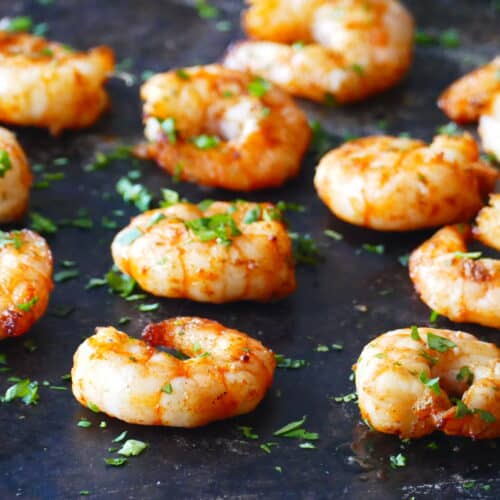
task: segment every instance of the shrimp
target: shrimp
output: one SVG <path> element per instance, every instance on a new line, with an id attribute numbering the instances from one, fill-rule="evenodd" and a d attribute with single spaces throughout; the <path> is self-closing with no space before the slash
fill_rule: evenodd
<path id="1" fill-rule="evenodd" d="M 473 229 L 474 237 L 486 245 L 487 245 L 500 251 L 500 194 L 492 194 L 490 197 L 490 206 L 483 207 L 476 218 L 476 224 Z"/>
<path id="2" fill-rule="evenodd" d="M 418 140 L 383 136 L 363 138 L 351 141 L 332 151 L 322 158 L 317 169 L 314 181 L 319 196 L 336 216 L 350 223 L 383 231 L 401 231 L 414 230 L 467 220 L 474 216 L 483 205 L 483 198 L 493 190 L 498 174 L 496 170 L 480 160 L 478 146 L 468 134 L 458 137 L 439 135 L 429 146 Z"/>
<path id="3" fill-rule="evenodd" d="M 267 0 L 249 0 L 250 7 L 244 16 L 243 22 L 245 30 L 252 39 L 233 45 L 226 55 L 224 64 L 228 67 L 260 75 L 296 96 L 322 102 L 327 99 L 342 103 L 361 100 L 394 86 L 405 76 L 412 62 L 413 50 L 414 22 L 409 12 L 396 0 L 279 0 L 271 2 Z"/>
<path id="4" fill-rule="evenodd" d="M 25 213 L 29 199 L 29 192 L 32 182 L 32 176 L 29 168 L 28 161 L 14 134 L 5 129 L 0 126 L 0 223 L 4 223 L 13 221 L 19 218 Z"/>
<path id="5" fill-rule="evenodd" d="M 410 277 L 423 302 L 438 313 L 456 322 L 471 322 L 500 329 L 500 260 L 481 258 L 481 252 L 467 252 L 467 242 L 471 235 L 470 225 L 462 224 L 454 226 L 446 226 L 412 252 L 409 262 Z"/>
<path id="6" fill-rule="evenodd" d="M 258 204 L 239 201 L 233 204 L 222 202 L 213 202 L 208 208 L 186 203 L 175 204 L 167 208 L 148 211 L 134 218 L 130 224 L 116 236 L 112 244 L 112 253 L 114 261 L 121 271 L 133 277 L 143 289 L 155 295 L 176 298 L 188 298 L 197 301 L 219 303 L 240 300 L 268 301 L 281 298 L 293 292 L 296 288 L 294 265 L 290 238 L 281 220 L 281 212 L 270 204 Z"/>
<path id="7" fill-rule="evenodd" d="M 43 316 L 48 304 L 50 293 L 53 287 L 52 276 L 52 256 L 46 241 L 39 235 L 29 230 L 0 232 L 0 339 L 22 335 L 28 331 L 31 326 Z"/>
<path id="8" fill-rule="evenodd" d="M 253 411 L 263 398 L 272 384 L 275 367 L 274 354 L 258 341 L 239 331 L 227 328 L 217 322 L 195 317 L 179 317 L 146 326 L 142 335 L 146 342 L 132 338 L 112 327 L 97 328 L 96 334 L 84 341 L 76 351 L 71 375 L 73 395 L 84 406 L 98 407 L 104 413 L 130 423 L 144 425 L 158 425 L 188 428 L 202 426 L 214 421 L 225 419 Z M 181 360 L 168 353 L 157 350 L 156 346 L 168 347 L 189 356 L 188 360 Z"/>
<path id="9" fill-rule="evenodd" d="M 360 411 L 365 421 L 377 431 L 398 435 L 402 438 L 417 438 L 442 429 L 446 434 L 459 435 L 479 439 L 500 437 L 500 350 L 496 345 L 480 341 L 468 333 L 437 329 L 412 327 L 388 332 L 378 337 L 365 346 L 355 366 L 356 384 Z"/>
<path id="10" fill-rule="evenodd" d="M 307 149 L 311 135 L 306 116 L 289 96 L 267 82 L 217 65 L 189 68 L 156 75 L 147 81 L 141 88 L 141 96 L 144 101 L 145 134 L 150 143 L 145 148 L 141 148 L 141 154 L 155 160 L 159 166 L 180 179 L 233 190 L 247 191 L 280 185 L 290 178 L 297 175 L 302 157 Z"/>
<path id="11" fill-rule="evenodd" d="M 438 103 L 439 107 L 453 120 L 459 123 L 479 122 L 479 133 L 485 151 L 500 159 L 500 55 L 488 64 L 479 68 L 455 82 L 440 96 Z"/>
<path id="12" fill-rule="evenodd" d="M 114 56 L 111 49 L 103 46 L 92 49 L 87 52 L 76 52 L 62 44 L 48 41 L 43 38 L 24 33 L 9 33 L 0 31 L 0 121 L 17 125 L 46 127 L 55 135 L 66 129 L 89 127 L 108 106 L 108 98 L 103 86 L 114 67 Z"/>

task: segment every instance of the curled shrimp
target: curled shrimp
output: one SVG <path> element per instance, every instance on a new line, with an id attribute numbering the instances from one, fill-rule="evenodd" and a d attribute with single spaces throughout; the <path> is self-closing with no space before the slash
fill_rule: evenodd
<path id="1" fill-rule="evenodd" d="M 182 427 L 196 427 L 252 411 L 261 401 L 272 383 L 275 366 L 274 354 L 256 340 L 241 332 L 227 328 L 217 322 L 194 317 L 178 317 L 147 326 L 141 334 L 146 342 L 132 338 L 112 327 L 98 328 L 96 334 L 84 341 L 76 351 L 71 375 L 73 394 L 83 406 L 96 406 L 106 414 L 134 424 Z M 181 360 L 168 353 L 157 350 L 156 346 L 166 347 L 186 354 L 190 359 Z"/>
<path id="2" fill-rule="evenodd" d="M 442 429 L 446 434 L 459 435 L 479 439 L 500 437 L 500 350 L 496 345 L 480 341 L 474 336 L 467 333 L 429 328 L 412 327 L 388 332 L 378 337 L 365 346 L 355 366 L 356 384 L 361 414 L 367 423 L 377 431 L 398 435 L 402 438 L 417 438 Z"/>
<path id="3" fill-rule="evenodd" d="M 459 123 L 479 122 L 479 133 L 481 137 L 484 149 L 500 159 L 500 55 L 488 64 L 466 75 L 452 84 L 440 97 L 438 105 L 451 119 Z"/>
<path id="4" fill-rule="evenodd" d="M 212 202 L 207 208 L 188 203 L 178 203 L 167 208 L 148 211 L 134 218 L 129 226 L 118 233 L 112 244 L 112 252 L 114 261 L 121 271 L 133 277 L 143 289 L 155 295 L 176 298 L 187 298 L 198 301 L 218 303 L 240 300 L 252 300 L 267 301 L 283 297 L 293 292 L 296 287 L 294 265 L 290 238 L 281 220 L 279 210 L 269 204 Z"/>
<path id="5" fill-rule="evenodd" d="M 351 141 L 332 151 L 322 158 L 317 169 L 314 182 L 319 196 L 336 216 L 350 223 L 382 231 L 407 231 L 467 220 L 473 217 L 483 205 L 483 198 L 493 190 L 498 174 L 496 170 L 480 160 L 478 146 L 468 134 L 458 137 L 443 135 L 437 136 L 430 146 L 419 140 L 384 136 L 363 138 Z"/>
<path id="6" fill-rule="evenodd" d="M 29 199 L 29 192 L 32 182 L 32 176 L 29 168 L 28 161 L 21 147 L 17 141 L 15 135 L 4 128 L 0 127 L 0 223 L 11 222 L 21 217 L 26 210 Z"/>
<path id="7" fill-rule="evenodd" d="M 271 2 L 267 0 L 249 0 L 250 7 L 244 15 L 243 22 L 245 30 L 252 39 L 235 44 L 226 55 L 224 63 L 228 67 L 260 75 L 296 96 L 324 102 L 328 95 L 340 103 L 358 101 L 394 86 L 405 76 L 412 62 L 414 25 L 411 15 L 398 1 L 389 0 L 278 0 Z"/>
<path id="8" fill-rule="evenodd" d="M 92 125 L 108 105 L 108 98 L 103 86 L 114 67 L 114 56 L 110 48 L 102 46 L 86 52 L 76 52 L 60 43 L 50 42 L 40 37 L 24 33 L 8 33 L 0 31 L 0 121 L 18 125 L 46 127 L 55 135 L 64 129 L 80 128 Z"/>
<path id="9" fill-rule="evenodd" d="M 22 335 L 27 332 L 32 325 L 42 317 L 47 307 L 51 290 L 53 286 L 52 277 L 52 256 L 46 241 L 39 235 L 29 230 L 0 232 L 0 339 Z"/>
<path id="10" fill-rule="evenodd" d="M 456 322 L 471 322 L 500 329 L 500 260 L 481 258 L 481 252 L 467 252 L 467 242 L 471 235 L 470 225 L 462 224 L 442 228 L 413 252 L 410 257 L 409 264 L 410 277 L 423 302 L 438 313 Z"/>
<path id="11" fill-rule="evenodd" d="M 474 237 L 486 245 L 487 245 L 500 251 L 500 194 L 491 194 L 490 197 L 489 206 L 482 208 L 475 220 L 476 224 L 473 229 Z"/>
<path id="12" fill-rule="evenodd" d="M 282 185 L 288 179 L 297 175 L 301 160 L 308 146 L 311 134 L 306 116 L 289 96 L 267 82 L 253 79 L 248 75 L 216 65 L 193 67 L 156 75 L 147 81 L 141 88 L 141 96 L 144 101 L 145 134 L 150 143 L 141 154 L 156 160 L 159 166 L 183 180 L 235 190 L 245 191 Z"/>

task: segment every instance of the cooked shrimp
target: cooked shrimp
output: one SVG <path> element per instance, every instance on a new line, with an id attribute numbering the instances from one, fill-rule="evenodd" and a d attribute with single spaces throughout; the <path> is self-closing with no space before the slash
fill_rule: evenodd
<path id="1" fill-rule="evenodd" d="M 449 117 L 458 123 L 480 122 L 479 133 L 485 150 L 500 159 L 500 55 L 488 64 L 466 75 L 451 85 L 440 97 L 438 104 Z"/>
<path id="2" fill-rule="evenodd" d="M 414 25 L 411 14 L 396 0 L 279 0 L 271 2 L 267 0 L 249 0 L 250 7 L 244 17 L 244 28 L 251 38 L 258 39 L 237 43 L 227 53 L 224 63 L 228 67 L 260 75 L 294 95 L 323 102 L 328 95 L 340 103 L 360 100 L 394 86 L 406 75 L 412 61 Z"/>
<path id="3" fill-rule="evenodd" d="M 410 276 L 419 295 L 427 305 L 438 313 L 456 322 L 471 322 L 500 329 L 500 260 L 480 257 L 480 252 L 467 253 L 467 241 L 472 233 L 468 225 L 445 226 L 411 254 L 409 262 Z"/>
<path id="4" fill-rule="evenodd" d="M 195 427 L 250 412 L 260 403 L 272 383 L 275 366 L 274 354 L 258 341 L 238 331 L 227 328 L 217 322 L 199 318 L 181 317 L 146 326 L 142 335 L 146 342 L 132 338 L 111 327 L 97 328 L 97 333 L 83 342 L 76 351 L 71 375 L 73 394 L 83 406 L 97 406 L 102 412 L 130 423 L 145 425 L 159 425 L 179 427 Z M 181 360 L 168 353 L 157 350 L 156 346 L 168 347 L 189 356 L 188 360 Z"/>
<path id="5" fill-rule="evenodd" d="M 29 198 L 29 192 L 32 181 L 32 177 L 26 157 L 14 134 L 5 129 L 0 126 L 0 223 L 10 222 L 21 217 L 26 210 Z"/>
<path id="6" fill-rule="evenodd" d="M 480 341 L 470 334 L 439 329 L 414 327 L 388 332 L 378 337 L 365 346 L 355 367 L 356 384 L 361 414 L 367 423 L 377 431 L 398 435 L 402 438 L 418 438 L 439 429 L 448 434 L 460 435 L 478 439 L 500 437 L 500 350 L 493 344 Z M 454 397 L 461 398 L 457 403 L 451 402 Z"/>
<path id="7" fill-rule="evenodd" d="M 148 211 L 134 218 L 131 223 L 115 237 L 112 246 L 113 259 L 120 270 L 134 278 L 143 289 L 155 295 L 176 298 L 188 298 L 197 301 L 219 303 L 240 300 L 251 300 L 266 301 L 281 298 L 293 292 L 295 288 L 295 273 L 290 238 L 280 218 L 279 210 L 268 204 L 214 202 L 206 209 L 187 203 L 176 204 L 167 208 Z"/>
<path id="8" fill-rule="evenodd" d="M 0 31 L 0 121 L 18 125 L 46 127 L 54 134 L 60 133 L 63 129 L 80 128 L 90 126 L 108 105 L 108 98 L 103 86 L 114 67 L 114 56 L 110 48 L 104 46 L 95 48 L 87 52 L 75 52 L 62 44 L 47 41 L 43 38 L 24 33 L 8 33 Z"/>
<path id="9" fill-rule="evenodd" d="M 500 194 L 492 194 L 490 197 L 490 205 L 481 209 L 476 219 L 476 225 L 473 230 L 474 236 L 479 240 L 485 244 L 500 251 Z"/>
<path id="10" fill-rule="evenodd" d="M 497 74 L 500 70 L 500 56 L 488 64 L 464 76 L 455 82 L 449 87 L 445 91 L 440 97 L 438 103 L 439 107 L 444 111 L 449 118 L 459 123 L 464 123 L 477 122 L 481 115 L 485 114 L 490 104 L 493 97 L 500 92 L 500 79 Z"/>
<path id="11" fill-rule="evenodd" d="M 217 65 L 210 65 L 179 70 L 157 75 L 148 80 L 140 90 L 144 105 L 145 134 L 150 143 L 146 149 L 145 155 L 156 160 L 160 167 L 182 179 L 206 185 L 244 191 L 279 186 L 298 173 L 301 160 L 308 146 L 311 134 L 306 116 L 294 102 L 285 93 L 266 82 Z"/>
<path id="12" fill-rule="evenodd" d="M 52 280 L 52 256 L 46 241 L 39 235 L 29 230 L 0 232 L 0 339 L 18 336 L 26 333 L 33 324 L 40 319 L 46 310 L 53 285 Z"/>
<path id="13" fill-rule="evenodd" d="M 412 230 L 467 220 L 474 216 L 483 204 L 483 198 L 493 190 L 498 174 L 496 170 L 480 160 L 477 144 L 469 135 L 458 137 L 441 135 L 436 137 L 430 146 L 418 140 L 385 136 L 364 138 L 351 141 L 332 151 L 322 158 L 317 169 L 314 182 L 319 196 L 336 216 L 350 223 L 378 230 L 403 231 Z"/>

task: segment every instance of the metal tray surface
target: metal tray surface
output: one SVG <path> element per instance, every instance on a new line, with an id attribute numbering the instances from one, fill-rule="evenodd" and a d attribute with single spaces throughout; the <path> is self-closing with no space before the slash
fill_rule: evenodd
<path id="1" fill-rule="evenodd" d="M 6 376 L 28 377 L 40 382 L 40 402 L 28 407 L 18 401 L 0 405 L 0 498 L 55 499 L 79 498 L 81 490 L 89 490 L 91 498 L 157 499 L 162 498 L 344 498 L 349 499 L 500 498 L 499 440 L 478 442 L 435 435 L 408 443 L 371 431 L 361 422 L 356 403 L 336 403 L 331 397 L 352 393 L 351 368 L 365 343 L 382 332 L 415 324 L 428 326 L 429 310 L 417 297 L 398 256 L 406 254 L 432 233 L 384 234 L 347 225 L 336 219 L 318 199 L 311 184 L 316 160 L 312 153 L 306 158 L 300 176 L 281 189 L 249 194 L 248 199 L 303 203 L 308 212 L 290 215 L 292 229 L 310 234 L 318 243 L 323 259 L 314 267 L 298 266 L 298 292 L 285 300 L 271 304 L 244 303 L 213 305 L 148 297 L 145 303 L 160 302 L 159 310 L 147 314 L 136 311 L 137 302 L 128 302 L 102 288 L 85 291 L 88 278 L 102 276 L 112 263 L 108 246 L 115 232 L 101 227 L 100 218 L 107 214 L 123 226 L 138 210 L 124 203 L 115 190 L 116 181 L 133 168 L 142 170 L 141 182 L 159 197 L 160 187 L 175 188 L 194 202 L 206 198 L 234 199 L 239 194 L 175 183 L 151 162 L 117 161 L 101 172 L 87 173 L 84 169 L 98 151 L 108 151 L 118 144 L 134 144 L 142 139 L 141 112 L 137 85 L 114 78 L 108 83 L 113 109 L 92 128 L 53 138 L 45 130 L 15 129 L 33 164 L 43 163 L 49 171 L 64 171 L 67 177 L 44 190 L 32 190 L 31 209 L 57 220 L 75 217 L 80 208 L 87 209 L 95 224 L 91 231 L 65 227 L 49 238 L 58 271 L 63 259 L 76 260 L 81 276 L 56 286 L 50 308 L 75 307 L 66 319 L 48 314 L 23 338 L 2 342 L 0 352 L 6 354 L 10 372 L 1 374 L 0 391 L 10 386 Z M 116 325 L 123 315 L 134 319 L 122 328 L 136 337 L 147 323 L 178 315 L 197 315 L 211 318 L 256 336 L 278 353 L 308 361 L 308 366 L 297 370 L 278 370 L 272 390 L 254 413 L 194 430 L 132 426 L 82 408 L 68 391 L 50 390 L 41 381 L 70 386 L 59 378 L 70 371 L 75 348 L 100 325 Z M 49 37 L 80 48 L 106 43 L 115 49 L 118 61 L 130 60 L 129 72 L 138 76 L 145 70 L 157 71 L 217 60 L 231 41 L 240 38 L 239 15 L 243 4 L 237 0 L 213 1 L 221 10 L 221 19 L 232 22 L 231 31 L 216 30 L 216 20 L 200 19 L 193 1 L 57 0 L 46 6 L 36 0 L 0 1 L 2 16 L 28 15 L 49 25 Z M 448 121 L 435 105 L 439 92 L 455 78 L 497 54 L 500 42 L 498 2 L 457 0 L 407 0 L 420 28 L 437 33 L 453 27 L 460 33 L 460 48 L 418 47 L 411 75 L 399 87 L 361 104 L 336 108 L 301 102 L 311 118 L 319 120 L 339 144 L 346 135 L 408 132 L 416 138 L 431 139 L 437 126 Z M 113 438 L 123 431 L 151 446 L 123 468 L 107 467 L 103 461 Z M 300 449 L 296 440 L 274 438 L 271 433 L 282 426 L 307 414 L 306 429 L 320 433 L 315 450 Z M 498 342 L 498 331 L 473 325 L 455 325 L 440 317 L 438 326 L 464 329 L 486 340 Z M 364 243 L 386 245 L 382 256 L 358 251 Z M 407 457 L 407 466 L 393 470 L 388 457 L 400 453 Z M 343 351 L 317 352 L 318 344 L 343 343 Z M 260 438 L 247 440 L 237 426 L 251 426 Z M 342 233 L 345 239 L 337 242 L 323 236 L 328 227 Z M 258 445 L 270 440 L 280 442 L 268 455 Z M 86 429 L 76 426 L 82 416 L 94 424 Z M 68 165 L 52 166 L 55 158 L 68 158 Z M 38 346 L 33 353 L 24 348 L 26 339 Z M 112 216 L 113 209 L 124 209 L 123 217 Z M 98 428 L 101 420 L 107 421 L 107 429 Z"/>

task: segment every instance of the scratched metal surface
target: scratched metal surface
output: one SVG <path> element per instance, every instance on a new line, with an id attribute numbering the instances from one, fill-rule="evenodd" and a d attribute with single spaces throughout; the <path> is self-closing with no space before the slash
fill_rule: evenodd
<path id="1" fill-rule="evenodd" d="M 3 342 L 0 351 L 6 354 L 11 372 L 1 375 L 0 390 L 8 388 L 7 374 L 60 384 L 60 376 L 70 371 L 74 349 L 98 325 L 116 324 L 121 316 L 132 316 L 134 320 L 123 329 L 136 336 L 148 322 L 179 314 L 205 316 L 255 335 L 277 352 L 309 361 L 309 366 L 298 371 L 277 371 L 275 383 L 267 398 L 253 414 L 195 430 L 137 427 L 92 413 L 77 404 L 69 391 L 53 391 L 41 385 L 39 405 L 27 407 L 18 402 L 0 405 L 0 498 L 56 499 L 77 498 L 80 490 L 89 490 L 93 498 L 374 498 L 500 498 L 499 442 L 477 442 L 434 436 L 404 445 L 393 437 L 375 434 L 360 423 L 356 404 L 337 404 L 328 397 L 352 392 L 350 369 L 365 342 L 384 331 L 413 324 L 426 325 L 430 313 L 414 294 L 405 269 L 396 261 L 431 233 L 386 235 L 348 226 L 335 219 L 318 200 L 312 188 L 314 156 L 306 158 L 300 177 L 282 189 L 250 195 L 253 200 L 286 200 L 306 204 L 307 214 L 292 216 L 293 229 L 309 232 L 319 243 L 324 260 L 314 268 L 298 268 L 299 289 L 292 297 L 275 304 L 239 304 L 216 306 L 164 299 L 155 313 L 138 313 L 132 304 L 103 290 L 83 291 L 88 277 L 101 276 L 110 266 L 109 244 L 114 232 L 100 228 L 99 219 L 117 208 L 124 208 L 127 216 L 116 219 L 122 226 L 136 210 L 125 205 L 114 192 L 115 182 L 132 167 L 129 161 L 118 162 L 100 173 L 84 174 L 83 167 L 99 152 L 118 142 L 129 144 L 141 140 L 139 89 L 114 78 L 108 85 L 114 107 L 94 128 L 54 138 L 39 130 L 16 130 L 33 163 L 50 164 L 55 157 L 69 157 L 69 166 L 48 169 L 67 172 L 65 180 L 53 184 L 50 189 L 33 191 L 31 208 L 57 220 L 74 216 L 80 207 L 88 209 L 97 226 L 91 231 L 65 228 L 49 239 L 57 263 L 64 259 L 76 260 L 82 276 L 56 287 L 51 306 L 76 306 L 75 312 L 63 320 L 48 314 L 25 338 Z M 48 21 L 51 37 L 79 48 L 108 43 L 116 50 L 118 60 L 132 58 L 132 74 L 216 60 L 230 41 L 237 38 L 240 1 L 213 2 L 222 9 L 222 18 L 234 23 L 232 32 L 217 32 L 214 21 L 199 19 L 192 1 L 56 0 L 47 8 L 34 1 L 0 1 L 0 15 L 30 14 L 37 22 Z M 452 27 L 459 29 L 462 45 L 459 49 L 418 48 L 412 73 L 404 84 L 384 95 L 359 105 L 336 109 L 302 103 L 312 118 L 319 119 L 338 140 L 347 133 L 359 135 L 377 132 L 381 119 L 387 122 L 389 133 L 409 132 L 414 136 L 430 139 L 436 126 L 447 122 L 434 104 L 439 91 L 458 76 L 498 52 L 500 14 L 489 1 L 441 0 L 415 0 L 408 2 L 421 28 L 439 31 Z M 103 460 L 113 437 L 128 429 L 129 436 L 150 443 L 149 449 L 122 469 L 105 467 Z M 235 195 L 184 184 L 173 186 L 170 179 L 151 164 L 142 162 L 142 182 L 158 195 L 160 187 L 174 187 L 196 202 L 208 196 L 230 199 Z M 296 441 L 272 439 L 273 429 L 308 414 L 307 428 L 321 434 L 315 450 L 299 449 Z M 462 328 L 491 341 L 498 341 L 498 332 L 467 324 Z M 385 243 L 385 255 L 358 254 L 362 243 Z M 389 468 L 389 456 L 401 452 L 407 456 L 407 466 L 396 471 Z M 245 440 L 236 425 L 251 425 L 260 436 L 260 441 Z M 343 352 L 316 353 L 317 344 L 344 343 Z M 342 242 L 328 241 L 322 234 L 329 227 L 345 235 Z M 280 441 L 268 456 L 258 446 L 264 441 Z M 86 430 L 75 425 L 84 416 L 95 424 Z M 30 354 L 22 345 L 29 338 L 39 347 Z M 109 423 L 107 429 L 97 428 L 103 418 Z M 427 448 L 431 440 L 438 444 L 438 450 Z M 440 318 L 439 326 L 455 326 Z M 110 200 L 103 199 L 104 192 L 112 193 Z"/>

